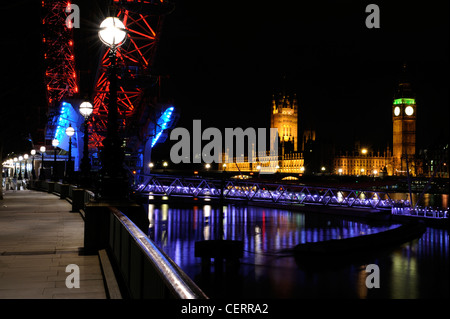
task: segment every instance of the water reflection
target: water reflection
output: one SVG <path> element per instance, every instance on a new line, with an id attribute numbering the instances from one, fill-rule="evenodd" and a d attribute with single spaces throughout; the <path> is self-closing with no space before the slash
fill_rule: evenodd
<path id="1" fill-rule="evenodd" d="M 422 197 L 420 193 L 412 193 L 412 201 L 413 205 L 423 206 L 429 206 L 441 208 L 448 208 L 449 206 L 448 200 L 450 195 L 446 194 L 432 194 L 426 193 L 422 195 Z M 409 193 L 390 193 L 389 195 L 391 199 L 396 200 L 410 200 L 410 196 Z"/>
<path id="2" fill-rule="evenodd" d="M 449 239 L 447 230 L 428 229 L 421 239 L 414 241 L 394 250 L 377 254 L 360 263 L 349 263 L 342 265 L 333 262 L 308 269 L 302 269 L 292 257 L 280 257 L 279 251 L 302 243 L 345 238 L 379 232 L 398 225 L 373 225 L 321 215 L 300 213 L 283 210 L 254 207 L 199 205 L 189 207 L 172 204 L 148 205 L 149 237 L 158 245 L 211 297 L 227 296 L 261 298 L 336 297 L 365 298 L 397 298 L 440 297 L 449 296 L 448 284 L 449 250 Z M 222 276 L 206 275 L 201 272 L 201 264 L 199 258 L 195 257 L 195 241 L 225 239 L 242 240 L 244 244 L 244 254 L 238 274 Z M 365 285 L 366 272 L 365 268 L 368 263 L 376 263 L 380 268 L 382 275 L 380 289 L 368 289 Z"/>

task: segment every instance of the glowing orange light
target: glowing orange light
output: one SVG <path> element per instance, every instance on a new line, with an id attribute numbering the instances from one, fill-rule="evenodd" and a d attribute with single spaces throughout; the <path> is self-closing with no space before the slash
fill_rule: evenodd
<path id="1" fill-rule="evenodd" d="M 71 39 L 69 42 L 70 47 L 71 46 L 73 45 L 73 41 Z"/>

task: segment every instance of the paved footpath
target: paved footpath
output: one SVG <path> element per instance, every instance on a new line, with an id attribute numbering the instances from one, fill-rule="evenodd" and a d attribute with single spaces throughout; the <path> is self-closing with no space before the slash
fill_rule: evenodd
<path id="1" fill-rule="evenodd" d="M 84 256 L 82 252 L 84 233 L 84 222 L 80 214 L 71 212 L 71 204 L 52 194 L 27 190 L 4 192 L 4 199 L 0 201 L 0 299 L 107 299 L 98 255 Z M 66 278 L 70 275 L 69 280 L 76 274 L 71 271 L 66 273 L 66 267 L 70 264 L 76 264 L 79 268 L 80 288 L 73 288 L 69 289 L 66 285 Z"/>

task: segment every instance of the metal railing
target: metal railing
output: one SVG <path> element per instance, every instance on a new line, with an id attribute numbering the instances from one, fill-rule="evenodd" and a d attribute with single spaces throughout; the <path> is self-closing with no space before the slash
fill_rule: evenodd
<path id="1" fill-rule="evenodd" d="M 162 251 L 124 214 L 117 209 L 111 207 L 109 238 L 109 243 L 111 251 L 114 256 L 119 267 L 126 285 L 128 288 L 131 298 L 135 299 L 164 298 L 189 299 L 208 299 L 201 289 Z"/>
<path id="2" fill-rule="evenodd" d="M 449 218 L 449 211 L 447 207 L 447 209 L 443 209 L 428 207 L 420 207 L 416 208 L 408 207 L 393 207 L 391 211 L 393 215 L 402 215 L 422 217 L 429 218 Z"/>
<path id="3" fill-rule="evenodd" d="M 136 299 L 147 299 L 154 298 L 161 299 L 165 298 L 186 299 L 209 299 L 202 290 L 161 250 L 126 216 L 116 208 L 110 206 L 109 235 L 109 248 L 122 275 L 131 298 Z M 92 191 L 79 189 L 84 192 L 79 199 L 78 208 L 83 209 L 87 203 L 95 198 L 95 194 Z M 32 184 L 33 188 L 48 191 L 50 183 L 46 181 L 36 181 Z M 61 183 L 54 183 L 51 188 L 56 193 L 60 193 L 62 189 Z M 70 184 L 67 197 L 73 199 L 74 189 L 78 188 Z"/>

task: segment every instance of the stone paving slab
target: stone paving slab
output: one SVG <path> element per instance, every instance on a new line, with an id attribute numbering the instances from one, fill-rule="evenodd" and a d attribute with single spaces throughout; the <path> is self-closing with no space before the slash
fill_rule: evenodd
<path id="1" fill-rule="evenodd" d="M 99 258 L 96 254 L 87 256 L 82 254 L 82 250 L 84 238 L 84 222 L 80 214 L 71 212 L 71 205 L 66 201 L 52 194 L 28 190 L 4 192 L 4 200 L 0 200 L 0 299 L 107 299 Z M 80 276 L 80 288 L 73 288 L 69 289 L 66 285 L 66 279 L 72 272 L 66 272 L 66 268 L 70 263 L 79 266 Z"/>

